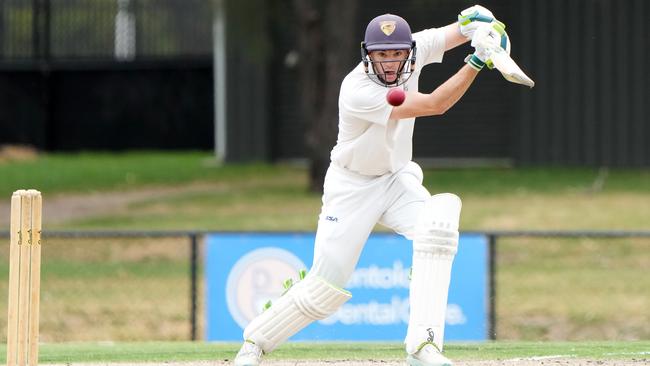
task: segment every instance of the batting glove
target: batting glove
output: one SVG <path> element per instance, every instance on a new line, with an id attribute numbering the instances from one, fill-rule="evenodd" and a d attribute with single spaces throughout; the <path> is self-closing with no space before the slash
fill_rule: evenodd
<path id="1" fill-rule="evenodd" d="M 475 48 L 474 54 L 468 56 L 465 61 L 473 68 L 480 71 L 485 65 L 490 63 L 490 57 L 494 50 L 502 46 L 502 36 L 505 35 L 505 31 L 501 25 L 497 23 L 493 23 L 489 24 L 485 23 L 476 29 L 472 39 L 471 46 Z"/>
<path id="2" fill-rule="evenodd" d="M 492 12 L 483 6 L 475 5 L 462 11 L 458 16 L 458 23 L 460 28 L 460 32 L 468 39 L 472 39 L 475 31 L 481 24 L 498 22 Z M 501 23 L 504 28 L 506 27 Z"/>

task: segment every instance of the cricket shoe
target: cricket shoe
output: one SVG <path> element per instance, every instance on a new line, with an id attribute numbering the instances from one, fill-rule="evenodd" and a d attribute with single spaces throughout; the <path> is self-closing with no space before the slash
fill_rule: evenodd
<path id="1" fill-rule="evenodd" d="M 440 351 L 435 344 L 427 342 L 414 354 L 409 354 L 406 359 L 407 365 L 412 366 L 452 366 L 452 362 L 448 359 L 442 355 Z"/>
<path id="2" fill-rule="evenodd" d="M 235 358 L 234 363 L 235 366 L 258 366 L 260 363 L 263 354 L 263 350 L 258 346 L 254 342 L 246 340 L 243 344 L 241 348 Z"/>

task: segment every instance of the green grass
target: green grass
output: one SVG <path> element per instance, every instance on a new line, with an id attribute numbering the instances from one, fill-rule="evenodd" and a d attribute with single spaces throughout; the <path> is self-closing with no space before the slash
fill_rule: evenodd
<path id="1" fill-rule="evenodd" d="M 216 165 L 211 155 L 204 152 L 131 152 L 117 154 L 100 153 L 62 154 L 41 155 L 33 160 L 0 163 L 0 196 L 8 197 L 15 189 L 33 187 L 43 191 L 46 207 L 54 197 L 65 200 L 67 194 L 110 192 L 118 199 L 123 192 L 144 192 L 119 210 L 103 213 L 78 215 L 63 221 L 45 217 L 49 229 L 200 229 L 223 230 L 314 230 L 321 203 L 319 194 L 307 192 L 307 169 L 288 165 L 250 164 Z M 604 174 L 597 169 L 541 168 L 481 168 L 477 169 L 430 169 L 425 172 L 425 186 L 432 192 L 453 192 L 460 195 L 464 202 L 461 226 L 462 230 L 571 229 L 643 229 L 648 228 L 650 183 L 650 170 L 612 170 Z M 173 190 L 164 194 L 153 194 L 149 189 L 165 187 Z"/>
<path id="2" fill-rule="evenodd" d="M 240 345 L 227 343 L 153 342 L 135 343 L 75 343 L 45 344 L 41 346 L 40 357 L 41 363 L 110 362 L 149 362 L 231 360 Z M 499 342 L 456 344 L 452 343 L 446 346 L 445 351 L 446 355 L 455 360 L 483 360 L 506 359 L 563 355 L 567 357 L 584 358 L 597 360 L 608 359 L 643 359 L 649 357 L 650 341 L 641 342 L 561 342 Z M 404 358 L 403 346 L 398 343 L 297 343 L 283 344 L 267 358 L 278 360 L 288 359 L 317 360 L 399 360 Z M 5 362 L 5 347 L 0 345 L 0 362 Z"/>
<path id="3" fill-rule="evenodd" d="M 105 213 L 79 215 L 64 221 L 47 222 L 50 229 L 199 229 L 226 230 L 314 230 L 321 202 L 319 194 L 307 192 L 307 169 L 286 165 L 250 164 L 216 165 L 211 155 L 203 152 L 130 152 L 117 154 L 100 153 L 62 154 L 41 155 L 32 160 L 0 163 L 0 194 L 8 198 L 15 189 L 33 187 L 43 191 L 46 207 L 53 197 L 65 197 L 65 193 L 113 192 L 115 198 L 119 198 L 121 192 L 144 192 L 119 210 Z M 461 226 L 462 230 L 527 229 L 647 229 L 650 206 L 647 198 L 650 193 L 650 170 L 610 170 L 606 174 L 595 168 L 551 168 L 529 168 L 431 169 L 426 171 L 424 185 L 432 192 L 453 192 L 459 194 L 464 202 Z M 164 194 L 154 194 L 150 190 L 156 187 L 166 187 L 173 190 Z"/>
<path id="4" fill-rule="evenodd" d="M 218 167 L 210 155 L 203 152 L 180 152 L 176 153 L 154 152 L 129 152 L 121 153 L 46 154 L 32 160 L 0 163 L 0 194 L 6 196 L 15 190 L 21 188 L 36 188 L 48 194 L 67 192 L 87 192 L 99 190 L 128 190 L 154 185 L 165 185 L 218 179 L 224 181 L 248 179 L 278 173 L 278 168 L 264 164 L 230 165 L 226 167 Z"/>
<path id="5" fill-rule="evenodd" d="M 252 164 L 216 165 L 211 154 L 203 152 L 153 152 L 54 154 L 45 154 L 31 160 L 7 162 L 0 162 L 0 195 L 7 195 L 19 187 L 35 187 L 49 193 L 76 192 L 115 189 L 132 189 L 153 185 L 179 184 L 198 181 L 218 181 L 243 182 L 251 180 L 260 181 L 278 176 L 303 177 L 304 170 L 282 165 Z M 493 168 L 475 169 L 436 169 L 425 174 L 425 185 L 437 191 L 451 191 L 467 194 L 509 194 L 531 192 L 555 193 L 560 192 L 589 192 L 601 173 L 598 169 L 580 168 L 525 168 L 515 169 Z M 632 170 L 618 169 L 607 172 L 603 188 L 605 192 L 650 192 L 650 170 Z M 305 183 L 302 178 L 295 183 Z"/>

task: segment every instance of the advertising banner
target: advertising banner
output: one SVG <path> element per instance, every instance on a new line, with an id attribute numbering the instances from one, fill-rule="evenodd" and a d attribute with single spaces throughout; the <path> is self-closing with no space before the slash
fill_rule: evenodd
<path id="1" fill-rule="evenodd" d="M 289 278 L 298 281 L 298 270 L 309 269 L 312 263 L 314 234 L 304 233 L 217 233 L 206 236 L 205 269 L 206 291 L 206 341 L 241 341 L 243 328 L 262 310 L 265 303 L 280 296 L 284 290 L 282 283 Z M 330 317 L 312 324 L 294 336 L 290 340 L 317 340 L 394 341 L 403 340 L 408 322 L 409 306 L 408 292 L 412 250 L 411 242 L 396 234 L 372 234 L 366 244 L 356 269 L 346 287 L 354 296 Z M 487 340 L 488 320 L 488 240 L 482 235 L 461 235 L 458 252 L 453 265 L 446 319 L 445 340 Z"/>

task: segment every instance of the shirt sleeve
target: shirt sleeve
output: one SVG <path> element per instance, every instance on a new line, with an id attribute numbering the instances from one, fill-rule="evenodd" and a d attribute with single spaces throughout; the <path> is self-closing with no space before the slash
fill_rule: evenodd
<path id="1" fill-rule="evenodd" d="M 436 28 L 428 29 L 413 34 L 413 37 L 416 42 L 417 51 L 416 58 L 416 67 L 420 69 L 425 66 L 432 63 L 438 63 L 442 62 L 446 46 L 446 40 L 444 31 Z"/>
<path id="2" fill-rule="evenodd" d="M 343 120 L 348 121 L 354 118 L 383 125 L 387 125 L 393 107 L 386 101 L 386 94 L 389 89 L 375 84 L 369 80 L 366 82 L 354 82 L 349 79 L 345 79 L 342 85 L 339 101 L 339 109 Z"/>

